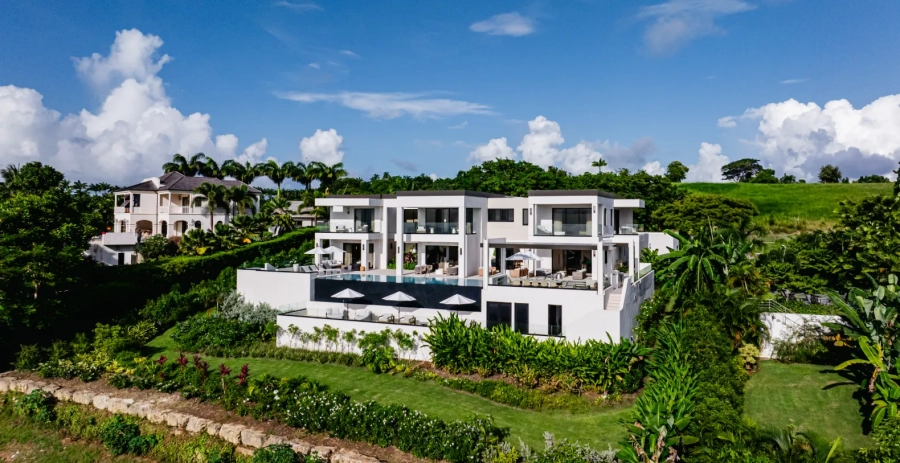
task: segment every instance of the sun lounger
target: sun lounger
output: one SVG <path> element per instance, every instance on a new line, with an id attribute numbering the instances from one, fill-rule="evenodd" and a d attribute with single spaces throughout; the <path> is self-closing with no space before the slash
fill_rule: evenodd
<path id="1" fill-rule="evenodd" d="M 394 323 L 395 318 L 394 315 L 390 314 L 381 314 L 380 316 L 379 314 L 377 321 L 383 323 Z"/>
<path id="2" fill-rule="evenodd" d="M 403 324 L 412 325 L 416 324 L 416 319 L 414 316 L 410 315 L 405 315 L 407 316 L 402 316 L 400 319 L 400 324 Z"/>

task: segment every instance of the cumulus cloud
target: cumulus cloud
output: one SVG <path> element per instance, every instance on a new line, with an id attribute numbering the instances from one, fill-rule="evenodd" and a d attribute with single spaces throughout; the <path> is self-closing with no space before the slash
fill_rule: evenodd
<path id="1" fill-rule="evenodd" d="M 652 138 L 648 137 L 643 137 L 633 142 L 630 146 L 623 146 L 617 143 L 613 143 L 608 140 L 600 142 L 593 142 L 589 145 L 601 154 L 604 160 L 608 162 L 609 166 L 603 169 L 609 171 L 615 169 L 626 168 L 632 170 L 639 169 L 646 165 L 648 157 L 656 151 L 656 147 Z"/>
<path id="2" fill-rule="evenodd" d="M 731 128 L 736 127 L 737 124 L 733 116 L 726 116 L 718 119 L 718 124 L 717 122 L 718 127 L 725 128 Z"/>
<path id="3" fill-rule="evenodd" d="M 344 152 L 340 150 L 343 141 L 343 137 L 339 135 L 335 129 L 331 129 L 324 131 L 318 128 L 312 136 L 303 138 L 299 145 L 303 161 L 308 163 L 314 161 L 321 162 L 327 165 L 333 165 L 343 161 Z"/>
<path id="4" fill-rule="evenodd" d="M 436 173 L 432 173 L 428 176 L 434 181 L 435 179 L 436 181 L 438 177 Z"/>
<path id="5" fill-rule="evenodd" d="M 487 144 L 477 147 L 472 151 L 470 153 L 468 159 L 479 163 L 500 158 L 511 159 L 516 159 L 516 153 L 508 146 L 506 137 L 499 138 L 490 140 Z"/>
<path id="6" fill-rule="evenodd" d="M 881 97 L 857 110 L 848 100 L 832 100 L 821 107 L 815 103 L 802 103 L 793 99 L 746 110 L 741 116 L 735 117 L 735 121 L 749 121 L 758 123 L 756 137 L 746 142 L 758 150 L 759 156 L 766 163 L 777 171 L 795 175 L 808 180 L 816 178 L 819 168 L 826 164 L 838 165 L 846 175 L 852 178 L 861 175 L 874 174 L 887 175 L 900 159 L 900 94 Z"/>
<path id="7" fill-rule="evenodd" d="M 534 21 L 521 15 L 517 12 L 511 12 L 509 13 L 497 14 L 486 20 L 476 22 L 470 25 L 470 30 L 479 33 L 484 33 L 490 35 L 502 35 L 518 37 L 531 34 L 534 30 Z"/>
<path id="8" fill-rule="evenodd" d="M 160 167 L 176 153 L 190 155 L 199 152 L 221 156 L 232 156 L 237 151 L 238 141 L 234 135 L 221 135 L 213 142 L 209 115 L 198 113 L 185 115 L 172 106 L 158 73 L 171 58 L 157 53 L 163 42 L 159 37 L 134 30 L 118 31 L 108 56 L 94 55 L 73 60 L 78 74 L 95 89 L 110 88 L 97 112 L 83 110 L 76 114 L 63 115 L 43 105 L 41 93 L 33 89 L 10 86 L 0 87 L 0 164 L 40 161 L 52 165 L 74 179 L 124 184 L 133 183 L 143 178 L 160 174 Z"/>
<path id="9" fill-rule="evenodd" d="M 364 112 L 370 117 L 378 119 L 392 119 L 407 115 L 411 115 L 416 118 L 423 119 L 466 114 L 494 114 L 490 106 L 466 101 L 441 98 L 429 98 L 425 93 L 385 93 L 343 92 L 331 94 L 291 92 L 280 92 L 275 94 L 279 98 L 303 103 L 332 102 L 348 108 Z"/>
<path id="10" fill-rule="evenodd" d="M 636 18 L 650 22 L 644 33 L 644 42 L 649 51 L 656 54 L 665 54 L 674 52 L 694 40 L 704 36 L 724 34 L 724 30 L 716 22 L 719 18 L 752 10 L 756 7 L 744 0 L 670 0 L 663 3 L 641 7 Z"/>
<path id="11" fill-rule="evenodd" d="M 242 163 L 247 162 L 254 164 L 262 162 L 264 157 L 267 152 L 268 143 L 266 138 L 263 139 L 246 147 L 241 155 L 237 156 L 236 160 Z"/>
<path id="12" fill-rule="evenodd" d="M 722 154 L 722 145 L 703 142 L 698 151 L 698 160 L 696 164 L 688 165 L 689 171 L 686 177 L 686 181 L 691 182 L 722 182 L 722 167 L 730 162 L 729 158 Z"/>
<path id="13" fill-rule="evenodd" d="M 651 175 L 663 175 L 666 173 L 666 169 L 663 167 L 659 161 L 653 161 L 646 164 L 641 169 Z"/>

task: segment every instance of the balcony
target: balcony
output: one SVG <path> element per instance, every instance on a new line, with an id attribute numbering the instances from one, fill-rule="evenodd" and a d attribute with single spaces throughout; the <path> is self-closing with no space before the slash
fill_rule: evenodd
<path id="1" fill-rule="evenodd" d="M 555 222 L 550 226 L 540 224 L 536 224 L 534 231 L 534 236 L 563 236 L 586 237 L 592 236 L 592 225 L 591 221 L 583 223 L 573 223 Z"/>
<path id="2" fill-rule="evenodd" d="M 321 232 L 340 233 L 381 233 L 381 221 L 375 221 L 373 222 L 357 222 L 352 225 L 329 223 L 331 224 L 325 224 L 320 230 Z"/>
<path id="3" fill-rule="evenodd" d="M 619 228 L 619 234 L 624 235 L 633 235 L 638 234 L 644 231 L 642 224 L 622 224 Z"/>
<path id="4" fill-rule="evenodd" d="M 403 223 L 403 234 L 459 234 L 459 222 L 425 222 L 421 223 L 411 222 Z"/>
<path id="5" fill-rule="evenodd" d="M 155 208 L 151 206 L 152 207 L 130 206 L 118 206 L 114 208 L 114 213 L 132 213 L 139 214 L 143 213 L 147 214 L 151 214 L 155 213 Z"/>

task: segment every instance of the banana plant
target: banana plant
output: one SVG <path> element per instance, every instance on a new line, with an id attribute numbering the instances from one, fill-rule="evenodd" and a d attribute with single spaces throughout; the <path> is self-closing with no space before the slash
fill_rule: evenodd
<path id="1" fill-rule="evenodd" d="M 895 382 L 900 376 L 889 373 L 891 369 L 886 365 L 884 355 L 880 345 L 872 345 L 866 336 L 858 338 L 859 347 L 865 358 L 851 359 L 835 367 L 835 370 L 843 370 L 853 365 L 867 365 L 872 368 L 872 373 L 869 378 L 866 389 L 872 396 L 872 403 L 873 409 L 870 416 L 873 426 L 877 427 L 886 416 L 897 416 L 900 402 L 900 386 Z"/>
<path id="2" fill-rule="evenodd" d="M 839 310 L 843 321 L 839 323 L 822 323 L 824 325 L 850 340 L 860 340 L 866 337 L 868 343 L 878 346 L 879 358 L 883 359 L 884 372 L 892 370 L 900 356 L 900 344 L 895 342 L 898 334 L 897 317 L 900 306 L 900 290 L 897 276 L 892 274 L 888 276 L 888 286 L 880 286 L 872 280 L 875 289 L 868 292 L 855 288 L 850 291 L 846 302 L 833 292 L 828 295 Z M 839 345 L 846 345 L 842 340 Z M 870 383 L 869 391 L 873 389 Z"/>

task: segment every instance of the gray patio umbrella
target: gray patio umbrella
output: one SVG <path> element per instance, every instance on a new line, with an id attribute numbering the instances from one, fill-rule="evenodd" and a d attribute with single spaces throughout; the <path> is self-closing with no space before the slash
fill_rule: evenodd
<path id="1" fill-rule="evenodd" d="M 520 251 L 506 258 L 507 261 L 521 261 L 540 260 L 540 257 L 533 253 L 528 251 Z"/>
<path id="2" fill-rule="evenodd" d="M 331 296 L 333 298 L 344 299 L 346 308 L 349 309 L 349 304 L 348 300 L 359 298 L 363 297 L 364 295 L 351 289 L 347 288 Z"/>
<path id="3" fill-rule="evenodd" d="M 411 302 L 416 300 L 415 298 L 403 292 L 399 291 L 394 293 L 383 298 L 383 300 L 391 301 L 399 304 L 394 307 L 398 310 L 398 318 L 400 310 L 399 305 L 404 302 Z"/>
<path id="4" fill-rule="evenodd" d="M 454 294 L 454 295 L 440 302 L 440 304 L 447 305 L 455 306 L 455 311 L 456 309 L 458 315 L 458 307 L 462 305 L 467 305 L 475 303 L 475 301 L 464 296 L 458 294 Z"/>

